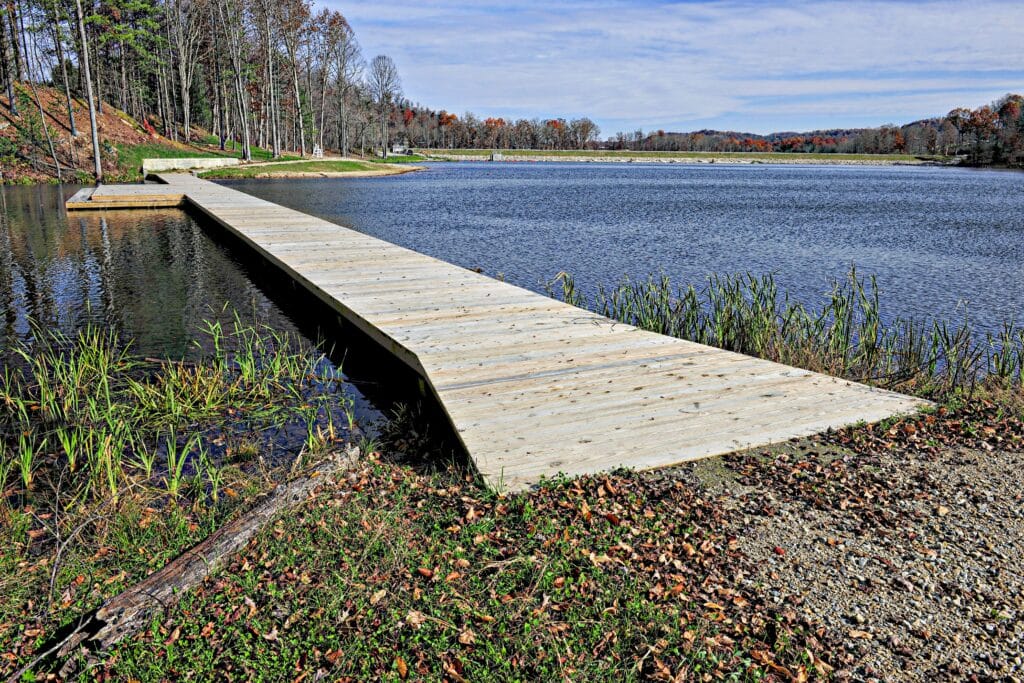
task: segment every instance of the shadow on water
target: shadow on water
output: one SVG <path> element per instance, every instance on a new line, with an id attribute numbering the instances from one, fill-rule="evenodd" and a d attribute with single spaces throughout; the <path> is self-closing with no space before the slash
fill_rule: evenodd
<path id="1" fill-rule="evenodd" d="M 246 324 L 256 319 L 281 332 L 291 333 L 319 346 L 349 383 L 357 417 L 367 436 L 378 439 L 389 456 L 421 468 L 468 467 L 468 459 L 443 410 L 419 375 L 238 239 L 204 218 L 175 209 L 66 214 L 63 202 L 77 187 L 38 186 L 0 188 L 0 358 L 9 361 L 11 346 L 32 340 L 31 320 L 70 335 L 92 323 L 117 329 L 136 354 L 174 359 L 196 354 L 196 342 L 202 342 L 201 328 L 207 319 L 229 326 L 236 310 Z"/>

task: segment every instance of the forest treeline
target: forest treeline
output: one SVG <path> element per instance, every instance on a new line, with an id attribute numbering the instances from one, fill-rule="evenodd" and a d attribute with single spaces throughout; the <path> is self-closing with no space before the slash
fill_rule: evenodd
<path id="1" fill-rule="evenodd" d="M 888 124 L 876 128 L 816 131 L 808 133 L 776 133 L 765 135 L 705 130 L 687 133 L 637 131 L 631 134 L 619 133 L 605 143 L 613 149 L 724 152 L 765 152 L 895 154 L 961 156 L 969 163 L 979 165 L 1024 165 L 1024 95 L 1008 94 L 992 103 L 973 109 L 955 108 L 945 116 L 926 119 L 900 126 Z"/>
<path id="2" fill-rule="evenodd" d="M 276 158 L 286 151 L 307 157 L 315 148 L 340 152 L 379 153 L 398 143 L 418 148 L 610 149 L 733 152 L 834 152 L 962 155 L 974 164 L 1024 164 L 1022 97 L 1014 94 L 974 110 L 956 109 L 944 117 L 871 129 L 766 136 L 708 131 L 686 133 L 633 131 L 602 139 L 599 127 L 588 117 L 519 119 L 485 118 L 422 107 L 404 98 L 397 64 L 385 54 L 365 59 L 352 27 L 340 12 L 327 8 L 317 9 L 307 0 L 0 0 L 0 81 L 9 119 L 15 122 L 18 136 L 0 134 L 0 159 L 31 156 L 34 164 L 73 165 L 75 152 L 52 125 L 63 107 L 73 139 L 90 138 L 94 172 L 99 178 L 113 149 L 96 122 L 111 105 L 133 117 L 150 133 L 178 142 L 215 141 L 222 149 L 230 144 L 246 160 L 257 148 Z M 71 112 L 87 106 L 91 131 L 78 130 Z M 50 95 L 39 95 L 43 85 Z"/>

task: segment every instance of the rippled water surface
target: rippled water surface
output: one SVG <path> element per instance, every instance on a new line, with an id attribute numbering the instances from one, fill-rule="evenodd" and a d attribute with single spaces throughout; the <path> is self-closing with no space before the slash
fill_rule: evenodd
<path id="1" fill-rule="evenodd" d="M 960 318 L 966 309 L 979 328 L 990 329 L 1011 318 L 1024 322 L 1024 177 L 1022 173 L 927 167 L 642 165 L 638 164 L 465 163 L 431 165 L 426 172 L 385 178 L 230 181 L 231 186 L 467 267 L 481 267 L 490 275 L 501 273 L 511 282 L 536 290 L 562 270 L 572 273 L 582 285 L 612 284 L 625 275 L 635 278 L 665 272 L 681 283 L 699 284 L 714 273 L 775 273 L 781 285 L 805 302 L 816 302 L 833 278 L 842 276 L 855 264 L 860 272 L 877 276 L 887 317 Z"/>

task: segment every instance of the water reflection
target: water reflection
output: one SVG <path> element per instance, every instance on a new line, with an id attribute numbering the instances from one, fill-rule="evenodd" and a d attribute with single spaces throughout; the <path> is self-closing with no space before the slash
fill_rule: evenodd
<path id="1" fill-rule="evenodd" d="M 246 319 L 258 317 L 278 329 L 295 329 L 293 322 L 251 281 L 250 276 L 229 250 L 213 241 L 189 215 L 174 209 L 65 214 L 62 198 L 74 188 L 33 187 L 0 189 L 0 304 L 4 309 L 3 345 L 31 339 L 30 319 L 70 334 L 89 322 L 115 327 L 125 338 L 134 340 L 137 353 L 173 358 L 195 354 L 196 332 L 206 319 L 229 323 L 236 310 Z"/>

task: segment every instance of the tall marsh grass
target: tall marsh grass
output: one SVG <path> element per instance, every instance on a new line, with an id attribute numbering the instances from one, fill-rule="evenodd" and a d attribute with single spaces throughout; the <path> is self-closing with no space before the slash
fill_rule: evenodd
<path id="1" fill-rule="evenodd" d="M 611 289 L 601 287 L 593 299 L 583 295 L 570 274 L 560 273 L 548 286 L 548 295 L 643 329 L 815 371 L 935 399 L 974 394 L 981 382 L 1019 391 L 1024 370 L 1024 328 L 1006 322 L 996 334 L 978 335 L 966 318 L 959 322 L 936 321 L 927 323 L 906 319 L 883 320 L 878 287 L 874 278 L 863 278 L 853 269 L 845 279 L 833 283 L 821 306 L 810 309 L 780 290 L 772 275 L 712 276 L 703 287 L 675 286 L 666 275 L 639 281 L 625 279 Z"/>
<path id="2" fill-rule="evenodd" d="M 112 331 L 89 327 L 72 336 L 35 328 L 31 345 L 17 347 L 0 373 L 0 505 L 13 498 L 67 509 L 118 498 L 126 490 L 149 492 L 152 496 L 176 501 L 189 491 L 194 504 L 208 498 L 218 499 L 223 480 L 222 464 L 237 457 L 228 444 L 235 440 L 312 450 L 341 430 L 333 424 L 334 416 L 345 416 L 344 424 L 353 425 L 352 400 L 345 392 L 337 370 L 319 353 L 259 323 L 243 323 L 236 314 L 233 324 L 207 323 L 202 331 L 209 353 L 196 362 L 139 359 Z"/>

